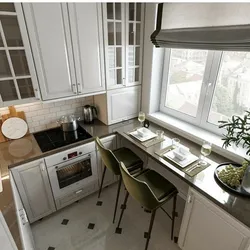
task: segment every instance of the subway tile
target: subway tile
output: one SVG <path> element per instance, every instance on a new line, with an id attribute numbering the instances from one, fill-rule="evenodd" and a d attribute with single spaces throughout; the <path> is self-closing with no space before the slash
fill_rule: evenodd
<path id="1" fill-rule="evenodd" d="M 33 121 L 39 121 L 44 120 L 45 116 L 42 115 L 38 116 L 32 117 Z"/>
<path id="2" fill-rule="evenodd" d="M 43 109 L 38 111 L 37 112 L 38 115 L 42 115 L 49 114 L 50 110 L 48 107 L 47 109 Z"/>
<path id="3" fill-rule="evenodd" d="M 55 107 L 61 106 L 65 104 L 65 101 L 59 101 L 54 103 L 55 105 Z"/>
<path id="4" fill-rule="evenodd" d="M 29 107 L 30 112 L 31 111 L 35 111 L 39 110 L 43 108 L 42 105 L 43 104 L 36 104 Z"/>
<path id="5" fill-rule="evenodd" d="M 55 104 L 53 103 L 43 103 L 43 108 L 51 108 L 55 107 Z"/>
<path id="6" fill-rule="evenodd" d="M 71 109 L 71 105 L 69 104 L 70 105 L 65 105 L 61 106 L 61 110 L 63 111 Z"/>
<path id="7" fill-rule="evenodd" d="M 59 107 L 53 107 L 55 108 L 50 108 L 49 112 L 50 110 L 50 113 L 55 113 L 61 110 L 61 108 Z"/>
<path id="8" fill-rule="evenodd" d="M 37 116 L 37 111 L 33 111 L 29 112 L 26 112 L 25 114 L 27 118 L 28 118 L 32 117 Z"/>

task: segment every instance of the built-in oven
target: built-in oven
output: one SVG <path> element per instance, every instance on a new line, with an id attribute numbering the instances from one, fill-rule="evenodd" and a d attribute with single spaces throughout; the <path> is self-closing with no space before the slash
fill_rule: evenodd
<path id="1" fill-rule="evenodd" d="M 84 146 L 62 152 L 55 155 L 50 156 L 45 159 L 51 184 L 52 189 L 55 199 L 62 197 L 72 192 L 78 192 L 78 189 L 82 191 L 90 185 L 97 181 L 96 151 L 92 151 L 85 154 L 84 152 L 91 150 L 85 145 Z"/>

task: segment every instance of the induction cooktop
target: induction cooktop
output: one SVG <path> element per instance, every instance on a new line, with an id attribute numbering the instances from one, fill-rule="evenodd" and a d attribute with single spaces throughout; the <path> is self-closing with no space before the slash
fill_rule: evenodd
<path id="1" fill-rule="evenodd" d="M 92 138 L 92 137 L 86 130 L 79 126 L 76 131 L 67 132 L 63 132 L 60 127 L 54 128 L 47 130 L 39 132 L 33 134 L 42 152 L 46 152 L 55 149 L 77 142 Z"/>

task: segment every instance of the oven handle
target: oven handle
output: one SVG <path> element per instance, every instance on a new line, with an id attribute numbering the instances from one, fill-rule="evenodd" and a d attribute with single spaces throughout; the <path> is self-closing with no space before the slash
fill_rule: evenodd
<path id="1" fill-rule="evenodd" d="M 91 159 L 91 154 L 88 154 L 88 156 L 80 160 L 73 163 L 69 163 L 71 162 L 69 160 L 66 165 L 66 163 L 56 165 L 55 168 L 57 170 L 59 170 L 65 167 L 69 167 L 68 166 L 77 164 L 86 160 Z"/>

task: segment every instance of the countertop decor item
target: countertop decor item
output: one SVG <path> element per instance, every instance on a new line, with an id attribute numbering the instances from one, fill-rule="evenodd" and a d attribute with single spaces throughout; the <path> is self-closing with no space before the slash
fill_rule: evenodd
<path id="1" fill-rule="evenodd" d="M 138 133 L 138 130 L 133 131 L 129 133 L 129 134 L 137 139 L 141 142 L 144 142 L 156 137 L 157 137 L 157 134 L 153 133 L 153 132 L 146 128 L 142 128 L 145 129 L 149 130 L 147 131 L 149 132 L 145 134 L 144 132 L 144 136 L 140 136 L 142 135 Z"/>
<path id="2" fill-rule="evenodd" d="M 2 127 L 3 122 L 10 118 L 15 117 L 17 117 L 25 121 L 26 121 L 26 120 L 25 116 L 24 111 L 16 111 L 15 107 L 13 106 L 9 106 L 8 109 L 9 109 L 9 113 L 7 114 L 3 114 L 1 117 L 0 124 L 0 128 Z M 2 129 L 0 129 L 0 144 L 2 142 L 8 141 L 10 139 L 6 137 L 5 137 L 2 132 Z M 27 132 L 28 134 L 28 131 Z"/>
<path id="3" fill-rule="evenodd" d="M 4 136 L 10 139 L 17 139 L 21 138 L 27 133 L 28 129 L 27 123 L 22 119 L 17 117 L 11 117 L 3 122 L 1 129 Z"/>
<path id="4" fill-rule="evenodd" d="M 250 193 L 246 192 L 242 187 L 241 182 L 239 186 L 235 187 L 230 186 L 223 182 L 219 176 L 219 173 L 224 170 L 230 165 L 234 168 L 238 168 L 242 167 L 242 164 L 233 163 L 231 162 L 226 162 L 228 163 L 223 163 L 217 166 L 217 167 L 214 172 L 214 175 L 215 179 L 219 185 L 228 190 L 239 195 L 244 196 L 250 197 Z"/>

